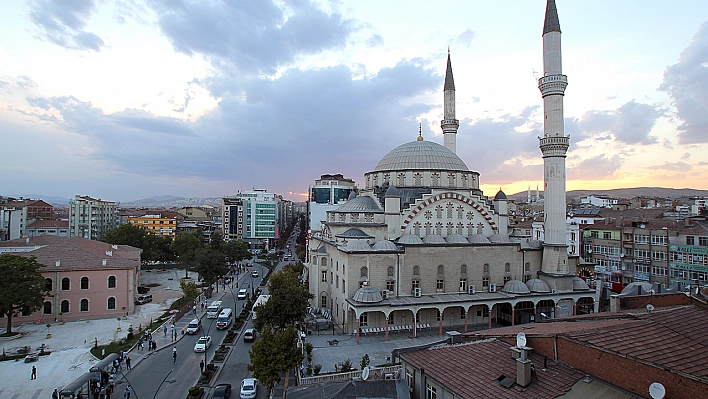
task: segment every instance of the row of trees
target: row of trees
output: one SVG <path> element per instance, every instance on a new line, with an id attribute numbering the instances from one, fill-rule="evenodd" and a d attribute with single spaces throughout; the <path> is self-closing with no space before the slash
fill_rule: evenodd
<path id="1" fill-rule="evenodd" d="M 185 270 L 185 277 L 190 268 L 198 272 L 201 279 L 207 283 L 211 283 L 229 272 L 229 265 L 251 257 L 252 255 L 248 248 L 248 244 L 240 240 L 232 240 L 225 242 L 222 235 L 218 233 L 212 233 L 207 243 L 204 238 L 203 230 L 178 234 L 174 239 L 152 233 L 139 226 L 128 224 L 124 224 L 106 234 L 104 241 L 111 244 L 128 245 L 143 249 L 141 259 L 143 263 L 156 262 L 178 262 Z"/>
<path id="2" fill-rule="evenodd" d="M 248 368 L 261 383 L 270 389 L 275 383 L 280 381 L 280 374 L 292 367 L 296 367 L 304 358 L 302 351 L 296 345 L 298 334 L 295 325 L 304 321 L 310 301 L 314 296 L 300 283 L 298 273 L 291 268 L 286 266 L 282 270 L 271 275 L 268 284 L 270 299 L 264 305 L 259 305 L 256 309 L 258 316 L 254 321 L 254 325 L 261 337 L 255 342 L 249 352 L 250 360 Z"/>

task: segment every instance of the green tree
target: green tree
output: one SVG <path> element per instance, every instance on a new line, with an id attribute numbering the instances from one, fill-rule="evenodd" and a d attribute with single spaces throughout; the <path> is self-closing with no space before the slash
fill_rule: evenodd
<path id="1" fill-rule="evenodd" d="M 228 263 L 233 263 L 239 262 L 245 259 L 250 259 L 252 256 L 247 243 L 241 240 L 230 240 L 222 247 Z"/>
<path id="2" fill-rule="evenodd" d="M 138 248 L 143 248 L 144 242 L 144 238 L 148 235 L 148 231 L 142 227 L 129 223 L 123 224 L 110 231 L 104 236 L 103 241 L 110 244 L 117 245 L 126 245 Z"/>
<path id="3" fill-rule="evenodd" d="M 256 379 L 270 390 L 275 382 L 280 382 L 280 373 L 298 365 L 303 360 L 304 356 L 301 351 L 293 344 L 297 338 L 297 333 L 292 325 L 289 325 L 287 329 L 279 330 L 273 330 L 270 326 L 266 326 L 261 332 L 260 338 L 253 344 L 251 350 L 249 351 L 250 363 L 247 367 L 253 374 Z"/>
<path id="4" fill-rule="evenodd" d="M 195 270 L 199 273 L 201 279 L 208 284 L 212 283 L 222 276 L 228 273 L 229 269 L 226 265 L 226 258 L 224 254 L 221 250 L 210 247 L 201 248 L 197 253 Z"/>
<path id="5" fill-rule="evenodd" d="M 188 277 L 188 267 L 196 262 L 199 250 L 203 247 L 203 241 L 201 231 L 197 230 L 196 232 L 183 233 L 177 235 L 172 243 L 171 248 L 177 256 L 178 261 L 185 269 L 185 277 Z"/>
<path id="6" fill-rule="evenodd" d="M 180 280 L 180 288 L 183 293 L 185 298 L 190 299 L 196 298 L 201 292 L 200 288 L 196 286 L 198 285 L 194 281 Z"/>
<path id="7" fill-rule="evenodd" d="M 1 254 L 0 259 L 0 301 L 0 312 L 7 317 L 7 327 L 6 334 L 12 334 L 12 317 L 21 313 L 30 314 L 42 308 L 44 297 L 48 295 L 47 282 L 38 270 L 44 266 L 37 262 L 34 256 L 27 257 L 10 254 Z"/>
<path id="8" fill-rule="evenodd" d="M 144 243 L 142 257 L 143 260 L 147 262 L 151 261 L 166 262 L 174 261 L 175 257 L 174 251 L 171 248 L 172 241 L 170 237 L 168 237 L 150 233 L 144 239 Z"/>
<path id="9" fill-rule="evenodd" d="M 119 245 L 126 245 L 142 249 L 141 260 L 144 263 L 155 261 L 170 261 L 174 259 L 174 252 L 170 249 L 171 239 L 166 237 L 149 232 L 142 227 L 128 223 L 129 224 L 123 224 L 107 233 L 102 241 L 110 244 Z"/>
<path id="10" fill-rule="evenodd" d="M 272 297 L 263 305 L 259 305 L 257 312 L 258 316 L 254 321 L 254 325 L 257 330 L 262 330 L 267 325 L 271 325 L 277 328 L 284 329 L 288 325 L 301 320 L 306 315 L 309 302 L 313 297 L 309 292 L 306 286 L 301 285 L 297 275 L 292 270 L 285 268 L 271 275 L 268 284 L 268 291 Z"/>

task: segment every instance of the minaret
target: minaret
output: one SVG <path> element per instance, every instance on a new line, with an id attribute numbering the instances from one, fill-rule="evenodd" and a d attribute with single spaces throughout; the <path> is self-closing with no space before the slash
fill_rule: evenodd
<path id="1" fill-rule="evenodd" d="M 450 50 L 448 47 L 447 69 L 444 84 L 444 118 L 441 122 L 441 127 L 443 131 L 444 141 L 444 146 L 456 154 L 456 136 L 459 125 L 459 121 L 455 117 L 455 89 L 450 56 Z"/>
<path id="2" fill-rule="evenodd" d="M 544 136 L 540 138 L 540 148 L 543 155 L 544 163 L 544 244 L 542 271 L 550 273 L 569 273 L 566 234 L 566 176 L 565 159 L 569 144 L 569 139 L 564 132 L 563 97 L 568 83 L 567 76 L 562 74 L 561 41 L 561 33 L 555 0 L 548 0 L 547 4 L 543 34 L 543 52 L 544 74 L 537 82 L 544 101 Z"/>

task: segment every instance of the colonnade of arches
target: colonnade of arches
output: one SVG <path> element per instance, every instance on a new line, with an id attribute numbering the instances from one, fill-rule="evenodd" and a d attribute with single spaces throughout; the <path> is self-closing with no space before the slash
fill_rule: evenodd
<path id="1" fill-rule="evenodd" d="M 355 308 L 349 308 L 346 320 L 352 321 L 347 327 L 355 334 L 357 343 L 361 334 L 384 334 L 386 342 L 391 332 L 412 332 L 415 338 L 420 329 L 438 330 L 439 335 L 443 336 L 443 327 L 463 326 L 464 332 L 468 332 L 468 327 L 482 325 L 492 329 L 493 324 L 504 326 L 511 326 L 560 317 L 594 313 L 594 301 L 592 297 L 544 299 L 519 298 L 512 301 L 489 303 L 447 304 L 431 304 L 399 309 L 387 308 L 357 312 Z"/>

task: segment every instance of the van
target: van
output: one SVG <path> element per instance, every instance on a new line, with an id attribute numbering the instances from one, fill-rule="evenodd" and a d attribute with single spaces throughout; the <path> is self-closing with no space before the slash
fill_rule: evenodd
<path id="1" fill-rule="evenodd" d="M 233 313 L 232 309 L 228 308 L 224 308 L 219 315 L 217 319 L 216 325 L 217 329 L 225 329 L 229 327 L 232 323 L 233 321 Z"/>
<path id="2" fill-rule="evenodd" d="M 147 303 L 152 302 L 152 295 L 148 294 L 144 295 L 140 295 L 136 298 L 135 303 L 135 304 L 139 304 L 138 305 Z"/>
<path id="3" fill-rule="evenodd" d="M 195 318 L 188 325 L 186 331 L 186 333 L 192 335 L 196 334 L 200 331 L 202 324 L 201 326 L 201 322 L 199 319 Z"/>
<path id="4" fill-rule="evenodd" d="M 243 300 L 247 298 L 247 290 L 244 288 L 243 288 L 238 291 L 237 299 L 238 298 L 239 300 Z"/>
<path id="5" fill-rule="evenodd" d="M 207 308 L 207 318 L 217 318 L 222 309 L 222 301 L 213 301 Z"/>

